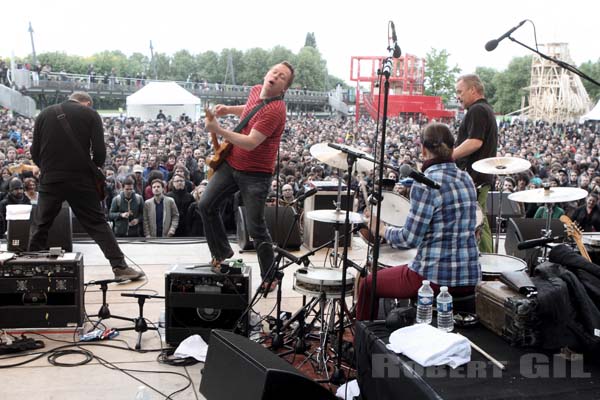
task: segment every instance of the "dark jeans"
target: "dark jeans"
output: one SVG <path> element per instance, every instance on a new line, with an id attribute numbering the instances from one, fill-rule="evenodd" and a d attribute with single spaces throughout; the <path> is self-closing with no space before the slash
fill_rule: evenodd
<path id="1" fill-rule="evenodd" d="M 43 185 L 39 191 L 38 206 L 36 216 L 33 222 L 29 250 L 34 251 L 47 249 L 48 232 L 55 218 L 60 211 L 63 201 L 67 201 L 81 225 L 92 239 L 97 243 L 112 267 L 123 267 L 127 266 L 122 252 L 101 208 L 95 189 L 92 185 L 81 182 L 61 182 L 50 185 Z"/>
<path id="2" fill-rule="evenodd" d="M 239 171 L 234 169 L 225 162 L 213 174 L 199 202 L 199 210 L 203 221 L 206 239 L 213 257 L 220 260 L 233 256 L 233 251 L 227 239 L 227 235 L 219 209 L 226 197 L 232 195 L 239 190 L 246 209 L 248 235 L 253 239 L 261 270 L 261 276 L 264 278 L 274 259 L 274 254 L 272 246 L 272 240 L 266 225 L 264 210 L 266 199 L 270 188 L 271 174 Z"/>

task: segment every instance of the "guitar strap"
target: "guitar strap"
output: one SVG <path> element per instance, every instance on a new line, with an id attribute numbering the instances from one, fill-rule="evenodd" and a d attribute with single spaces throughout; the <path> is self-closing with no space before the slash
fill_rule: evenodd
<path id="1" fill-rule="evenodd" d="M 248 123 L 253 116 L 263 107 L 273 101 L 280 100 L 284 99 L 283 98 L 283 93 L 282 95 L 270 98 L 264 100 L 259 104 L 254 107 L 242 121 L 238 124 L 234 130 L 234 132 L 235 132 L 239 133 Z"/>

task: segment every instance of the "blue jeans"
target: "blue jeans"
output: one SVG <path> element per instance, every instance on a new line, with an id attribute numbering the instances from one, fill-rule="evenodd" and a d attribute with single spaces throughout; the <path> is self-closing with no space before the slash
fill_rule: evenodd
<path id="1" fill-rule="evenodd" d="M 207 187 L 200 200 L 198 207 L 203 221 L 206 239 L 212 255 L 215 259 L 223 260 L 231 257 L 234 253 L 228 241 L 226 231 L 219 210 L 219 206 L 227 196 L 232 195 L 239 190 L 243 203 L 246 207 L 247 229 L 249 235 L 253 240 L 262 274 L 263 279 L 274 261 L 274 255 L 271 237 L 266 225 L 264 209 L 271 182 L 271 174 L 265 173 L 237 171 L 224 161 L 217 169 L 212 176 Z"/>

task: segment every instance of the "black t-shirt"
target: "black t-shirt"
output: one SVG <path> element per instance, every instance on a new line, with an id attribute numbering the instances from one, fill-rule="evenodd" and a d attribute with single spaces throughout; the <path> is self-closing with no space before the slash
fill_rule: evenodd
<path id="1" fill-rule="evenodd" d="M 456 144 L 457 147 L 467 139 L 479 139 L 483 141 L 482 147 L 473 153 L 456 161 L 459 168 L 467 171 L 473 179 L 476 186 L 484 184 L 493 185 L 494 176 L 489 174 L 482 174 L 472 169 L 472 164 L 479 160 L 496 156 L 497 152 L 497 125 L 493 110 L 486 99 L 480 99 L 471 105 L 462 122 L 459 128 Z"/>

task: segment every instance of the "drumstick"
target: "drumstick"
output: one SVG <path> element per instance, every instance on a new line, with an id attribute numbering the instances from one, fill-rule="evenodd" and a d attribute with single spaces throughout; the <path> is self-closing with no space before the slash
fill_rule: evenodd
<path id="1" fill-rule="evenodd" d="M 494 358 L 489 354 L 470 340 L 470 339 L 464 336 L 459 333 L 456 333 L 456 334 L 466 338 L 465 339 L 469 342 L 471 346 L 495 365 L 502 370 L 505 370 L 506 368 L 503 364 Z"/>

